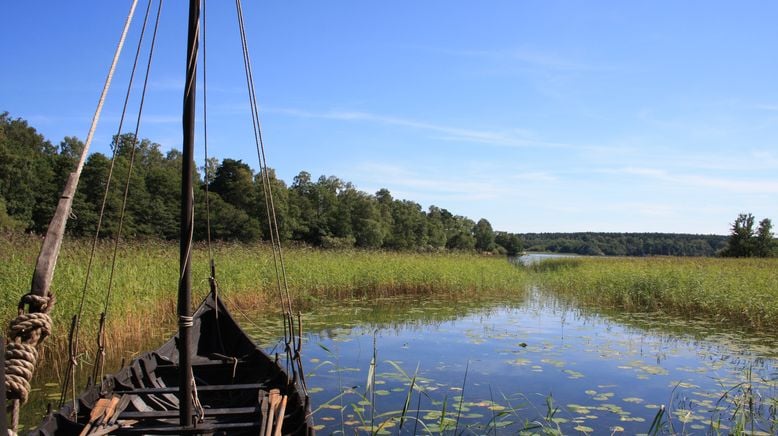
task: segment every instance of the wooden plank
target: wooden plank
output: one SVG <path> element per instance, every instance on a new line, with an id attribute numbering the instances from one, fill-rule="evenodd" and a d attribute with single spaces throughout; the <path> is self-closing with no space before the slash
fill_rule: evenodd
<path id="1" fill-rule="evenodd" d="M 138 420 L 149 419 L 154 419 L 173 418 L 179 416 L 179 410 L 166 410 L 164 411 L 150 411 L 144 412 L 128 411 L 122 412 L 119 416 L 119 420 L 128 419 Z M 258 406 L 251 406 L 249 407 L 243 407 L 204 409 L 206 418 L 210 417 L 249 414 L 259 414 L 260 410 Z"/>
<path id="2" fill-rule="evenodd" d="M 239 384 L 217 385 L 205 385 L 196 387 L 198 392 L 228 391 L 243 390 L 262 389 L 267 387 L 267 384 L 261 383 L 252 383 L 248 384 Z M 114 392 L 118 394 L 139 395 L 145 395 L 169 393 L 178 393 L 178 387 L 161 387 L 159 388 L 141 388 L 129 390 L 117 390 Z"/>
<path id="3" fill-rule="evenodd" d="M 163 426 L 141 426 L 121 428 L 117 431 L 120 433 L 164 434 L 205 434 L 212 433 L 216 431 L 226 431 L 254 428 L 259 427 L 259 422 L 240 422 L 236 423 L 202 423 L 192 427 L 182 427 L 177 425 Z"/>

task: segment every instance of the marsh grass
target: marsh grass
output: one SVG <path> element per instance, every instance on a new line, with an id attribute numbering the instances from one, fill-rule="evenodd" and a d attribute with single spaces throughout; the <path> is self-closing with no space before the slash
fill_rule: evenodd
<path id="1" fill-rule="evenodd" d="M 691 317 L 703 316 L 723 323 L 738 325 L 757 330 L 771 330 L 778 322 L 778 259 L 737 259 L 657 257 L 653 258 L 584 258 L 548 260 L 527 268 L 538 282 L 557 294 L 587 305 L 610 306 L 631 311 L 658 311 Z"/>
<path id="2" fill-rule="evenodd" d="M 402 295 L 449 295 L 453 301 L 476 294 L 523 291 L 528 273 L 510 266 L 503 258 L 465 254 L 434 254 L 347 250 L 325 251 L 303 247 L 285 248 L 285 263 L 290 293 L 297 309 L 304 310 L 323 300 L 372 299 Z M 174 328 L 178 264 L 178 244 L 173 242 L 146 241 L 121 244 L 110 298 L 106 297 L 112 249 L 110 240 L 98 244 L 89 285 L 85 294 L 80 346 L 86 357 L 95 350 L 94 337 L 100 313 L 108 300 L 107 345 L 109 354 L 121 354 L 129 357 L 148 344 L 149 337 L 166 337 Z M 232 309 L 277 312 L 279 298 L 270 246 L 221 243 L 214 247 L 218 283 L 222 296 Z M 54 313 L 54 334 L 47 340 L 49 352 L 58 360 L 65 357 L 67 330 L 72 316 L 78 312 L 92 242 L 84 240 L 65 240 L 52 287 L 57 297 Z M 0 239 L 0 318 L 5 325 L 15 314 L 18 300 L 28 289 L 41 240 L 30 235 L 5 234 Z M 208 292 L 208 251 L 204 245 L 197 245 L 193 254 L 193 283 L 195 304 Z"/>

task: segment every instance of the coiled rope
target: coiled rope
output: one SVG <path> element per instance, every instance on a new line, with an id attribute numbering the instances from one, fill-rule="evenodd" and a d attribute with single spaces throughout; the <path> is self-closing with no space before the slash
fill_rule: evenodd
<path id="1" fill-rule="evenodd" d="M 11 321 L 8 333 L 8 341 L 5 354 L 6 364 L 6 384 L 8 404 L 8 409 L 15 413 L 17 402 L 26 403 L 30 390 L 30 382 L 37 363 L 38 355 L 37 347 L 52 331 L 52 320 L 49 314 L 54 306 L 55 296 L 50 292 L 44 297 L 28 293 L 21 298 L 17 317 Z M 25 312 L 25 306 L 29 307 L 29 313 Z M 15 415 L 14 424 L 17 419 Z"/>

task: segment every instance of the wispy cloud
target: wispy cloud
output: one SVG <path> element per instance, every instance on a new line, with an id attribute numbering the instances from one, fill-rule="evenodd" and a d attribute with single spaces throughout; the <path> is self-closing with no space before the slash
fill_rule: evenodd
<path id="1" fill-rule="evenodd" d="M 551 51 L 526 47 L 503 49 L 454 49 L 423 47 L 425 50 L 452 56 L 467 57 L 476 57 L 498 61 L 517 62 L 526 66 L 547 70 L 562 71 L 604 71 L 615 70 L 615 66 L 593 63 L 571 58 Z"/>
<path id="2" fill-rule="evenodd" d="M 511 189 L 504 184 L 489 179 L 472 177 L 453 177 L 443 174 L 431 174 L 427 170 L 423 174 L 412 171 L 407 168 L 383 163 L 366 162 L 355 166 L 359 169 L 361 183 L 375 184 L 374 188 L 386 187 L 408 198 L 423 198 L 439 200 L 449 198 L 455 198 L 460 201 L 491 200 L 502 197 L 511 193 Z"/>
<path id="3" fill-rule="evenodd" d="M 772 180 L 748 180 L 720 177 L 713 177 L 689 174 L 674 174 L 662 169 L 633 167 L 627 167 L 612 172 L 644 177 L 665 182 L 677 184 L 680 186 L 692 186 L 719 189 L 734 192 L 748 194 L 778 194 L 778 181 Z"/>
<path id="4" fill-rule="evenodd" d="M 336 120 L 345 121 L 362 121 L 403 127 L 436 133 L 439 139 L 452 141 L 473 142 L 497 146 L 516 147 L 567 148 L 573 148 L 571 144 L 538 140 L 531 137 L 531 133 L 521 129 L 514 129 L 503 131 L 468 129 L 431 123 L 419 120 L 389 116 L 360 111 L 334 110 L 323 112 L 314 112 L 291 108 L 266 108 L 265 111 L 298 117 Z"/>

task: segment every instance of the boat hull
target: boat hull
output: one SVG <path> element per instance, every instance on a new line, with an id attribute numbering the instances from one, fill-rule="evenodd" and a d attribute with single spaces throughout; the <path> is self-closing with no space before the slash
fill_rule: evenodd
<path id="1" fill-rule="evenodd" d="M 259 434 L 261 429 L 275 436 L 279 413 L 284 414 L 279 434 L 290 435 L 313 435 L 309 404 L 298 384 L 291 381 L 279 364 L 256 346 L 234 320 L 221 302 L 211 293 L 194 312 L 192 347 L 194 351 L 192 369 L 195 381 L 198 422 L 194 427 L 180 427 L 178 391 L 179 377 L 177 335 L 155 350 L 142 354 L 116 373 L 105 377 L 102 383 L 93 385 L 72 403 L 49 415 L 30 435 L 108 434 Z M 277 412 L 274 421 L 268 407 L 274 398 L 279 403 L 285 396 L 283 411 Z"/>

